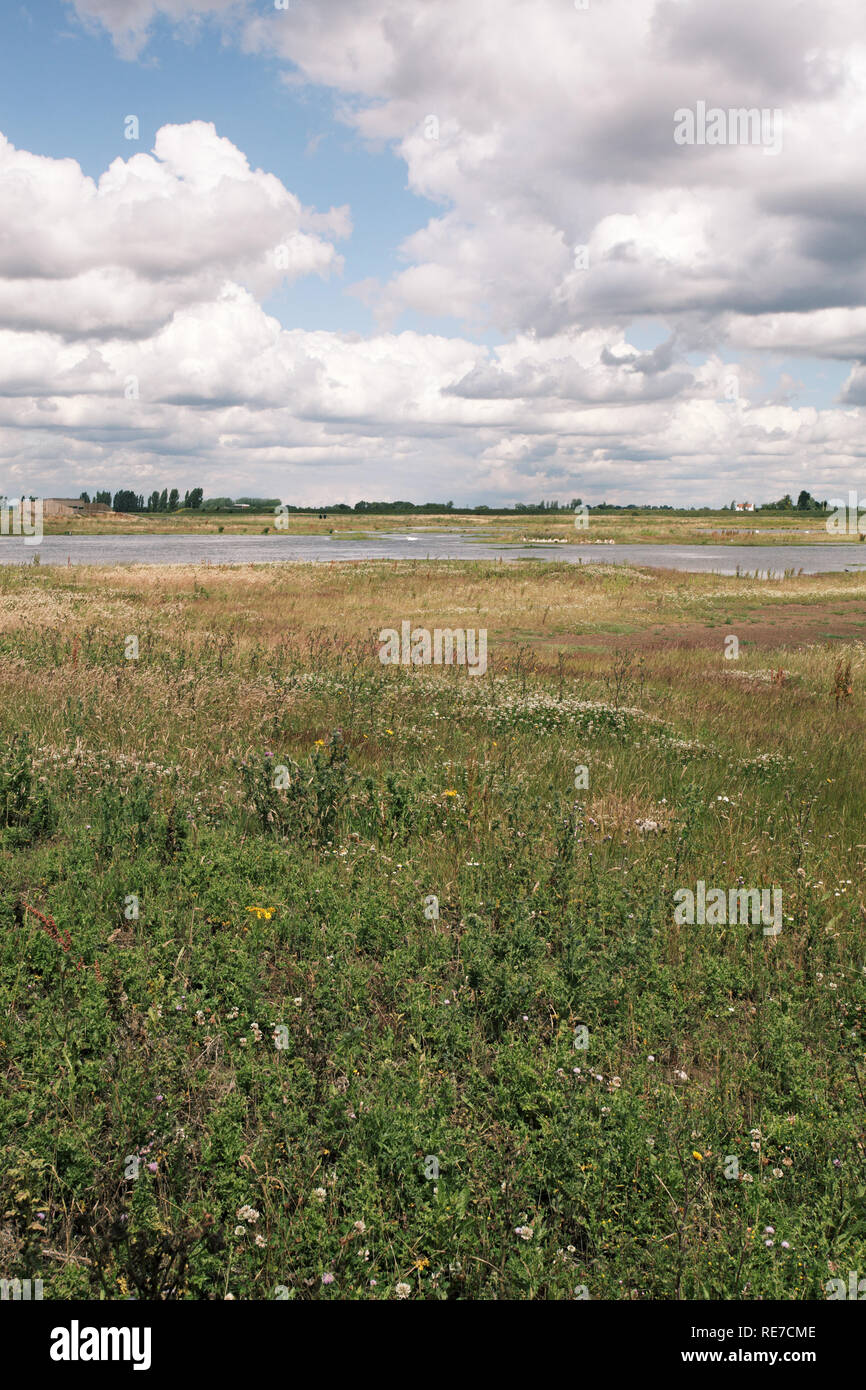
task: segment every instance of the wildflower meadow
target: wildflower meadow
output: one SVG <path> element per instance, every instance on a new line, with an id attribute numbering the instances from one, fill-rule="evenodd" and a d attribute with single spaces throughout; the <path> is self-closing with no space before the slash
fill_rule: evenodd
<path id="1" fill-rule="evenodd" d="M 44 1299 L 253 1300 L 814 1300 L 866 1265 L 863 743 L 866 648 L 851 636 L 802 641 L 803 613 L 831 625 L 863 614 L 866 580 L 854 574 L 766 581 L 585 566 L 405 563 L 142 570 L 0 569 L 0 1266 L 6 1279 L 39 1281 Z M 380 662 L 376 634 L 407 620 L 431 629 L 466 625 L 487 631 L 487 667 Z M 778 895 L 780 931 L 753 914 L 711 911 L 713 891 Z M 677 913 L 677 896 L 699 890 L 700 912 Z M 728 635 L 739 634 L 739 659 L 725 657 Z"/>

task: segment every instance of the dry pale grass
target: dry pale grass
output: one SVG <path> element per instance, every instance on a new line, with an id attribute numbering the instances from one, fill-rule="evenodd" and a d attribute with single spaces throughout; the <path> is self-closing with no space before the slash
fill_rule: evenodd
<path id="1" fill-rule="evenodd" d="M 51 625 L 60 621 L 123 627 L 135 618 L 157 628 L 181 619 L 189 633 L 234 630 L 254 642 L 277 645 L 287 633 L 331 627 L 345 638 L 356 638 L 406 620 L 421 626 L 485 626 L 492 640 L 522 637 L 548 641 L 584 633 L 628 633 L 674 624 L 746 618 L 759 608 L 783 618 L 787 605 L 854 605 L 866 602 L 866 575 L 816 575 L 770 581 L 666 571 L 640 571 L 598 564 L 580 565 L 491 562 L 473 563 L 409 561 L 214 567 L 193 566 L 71 567 L 53 571 L 30 568 L 0 574 L 0 621 L 5 632 L 20 624 Z"/>
<path id="2" fill-rule="evenodd" d="M 628 687 L 620 703 L 636 703 L 675 722 L 685 737 L 699 740 L 710 731 L 713 744 L 749 753 L 772 751 L 801 758 L 816 741 L 862 740 L 866 645 L 846 640 L 843 651 L 852 659 L 853 695 L 837 710 L 831 693 L 842 643 L 786 641 L 786 614 L 814 610 L 826 638 L 840 611 L 866 603 L 866 575 L 804 576 L 769 582 L 705 575 L 590 566 L 403 562 L 227 567 L 80 567 L 0 571 L 0 700 L 17 721 L 62 721 L 70 701 L 100 712 L 91 736 L 122 749 L 136 736 L 150 756 L 161 756 L 173 740 L 189 750 L 230 748 L 247 729 L 283 729 L 288 698 L 277 686 L 287 670 L 380 669 L 375 636 L 384 627 L 487 627 L 490 673 L 557 681 L 565 693 L 606 700 L 617 649 L 654 632 L 657 643 L 644 651 L 643 688 Z M 748 619 L 758 609 L 775 617 L 764 646 L 750 645 Z M 737 663 L 724 660 L 724 636 L 739 631 L 744 644 Z M 138 635 L 143 660 L 120 661 L 125 637 Z M 690 637 L 702 622 L 706 641 L 695 645 Z M 44 644 L 54 644 L 50 660 L 37 659 Z M 786 674 L 782 683 L 764 678 L 781 667 Z M 658 819 L 639 807 L 632 819 Z M 580 648 L 575 639 L 588 634 L 592 645 Z"/>
<path id="3" fill-rule="evenodd" d="M 587 820 L 595 835 L 627 835 L 642 836 L 662 834 L 669 831 L 676 818 L 674 808 L 658 801 L 638 790 L 629 793 L 611 792 L 591 800 L 587 813 Z"/>

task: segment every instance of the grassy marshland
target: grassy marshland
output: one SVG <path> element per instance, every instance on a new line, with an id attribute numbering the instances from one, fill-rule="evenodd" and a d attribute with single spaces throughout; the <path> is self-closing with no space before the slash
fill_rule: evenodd
<path id="1" fill-rule="evenodd" d="M 0 1275 L 44 1279 L 46 1298 L 575 1298 L 821 1298 L 828 1278 L 866 1268 L 864 1142 L 864 708 L 866 577 L 835 575 L 767 582 L 591 566 L 371 564 L 240 569 L 0 569 Z M 408 618 L 415 625 L 488 628 L 489 671 L 385 668 L 377 661 L 375 634 Z M 782 888 L 785 927 L 777 939 L 755 926 L 676 926 L 673 893 L 697 883 Z M 727 635 L 740 636 L 740 660 L 724 659 Z M 288 769 L 289 789 L 274 789 L 274 766 Z M 575 767 L 588 768 L 589 789 L 576 788 Z"/>
<path id="2" fill-rule="evenodd" d="M 426 536 L 444 532 L 459 532 L 465 539 L 497 545 L 539 541 L 579 544 L 611 542 L 698 545 L 753 545 L 818 544 L 856 541 L 858 537 L 843 528 L 828 533 L 825 516 L 813 513 L 731 513 L 723 510 L 708 513 L 641 511 L 590 514 L 586 528 L 575 525 L 574 513 L 508 514 L 417 513 L 408 515 L 328 512 L 324 515 L 290 514 L 285 530 L 277 529 L 274 512 L 244 512 L 222 513 L 184 510 L 174 513 L 115 514 L 95 517 L 45 518 L 45 534 L 93 535 L 156 534 L 181 535 L 257 535 L 312 536 L 333 534 L 344 537 L 373 533 Z"/>

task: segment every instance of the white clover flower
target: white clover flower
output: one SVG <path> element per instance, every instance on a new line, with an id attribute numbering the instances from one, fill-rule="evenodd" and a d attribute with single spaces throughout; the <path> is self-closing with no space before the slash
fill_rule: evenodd
<path id="1" fill-rule="evenodd" d="M 411 1288 L 409 1284 L 400 1281 L 395 1288 L 395 1292 L 398 1299 L 404 1299 L 409 1297 L 411 1293 Z"/>
<path id="2" fill-rule="evenodd" d="M 515 1228 L 515 1233 L 525 1241 L 529 1241 L 532 1237 L 534 1233 L 533 1227 L 526 1225 Z"/>

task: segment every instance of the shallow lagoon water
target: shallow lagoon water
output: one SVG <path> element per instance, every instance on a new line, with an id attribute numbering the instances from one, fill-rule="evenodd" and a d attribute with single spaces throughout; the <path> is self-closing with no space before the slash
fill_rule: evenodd
<path id="1" fill-rule="evenodd" d="M 37 545 L 25 544 L 21 537 L 0 537 L 0 564 L 32 564 L 35 557 L 44 565 L 236 565 L 256 563 L 354 561 L 390 559 L 518 560 L 531 559 L 569 563 L 618 563 L 702 572 L 782 575 L 787 569 L 807 573 L 836 572 L 866 569 L 866 545 L 857 543 L 763 546 L 604 544 L 511 545 L 470 540 L 456 533 L 409 533 L 388 535 L 373 533 L 361 536 L 169 536 L 165 535 L 47 536 Z"/>

